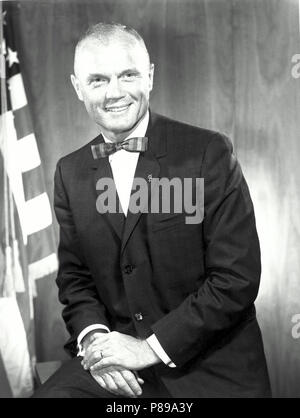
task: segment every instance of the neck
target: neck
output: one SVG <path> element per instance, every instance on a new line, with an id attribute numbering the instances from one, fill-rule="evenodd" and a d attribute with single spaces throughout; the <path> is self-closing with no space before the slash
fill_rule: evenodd
<path id="1" fill-rule="evenodd" d="M 120 142 L 124 140 L 125 138 L 130 137 L 131 134 L 135 131 L 145 118 L 148 112 L 148 109 L 147 111 L 137 123 L 130 129 L 128 131 L 116 132 L 102 130 L 101 132 L 109 141 L 116 142 Z"/>
<path id="2" fill-rule="evenodd" d="M 135 127 L 131 129 L 131 130 L 118 133 L 110 132 L 109 132 L 102 130 L 102 134 L 109 140 L 113 142 L 120 142 L 124 140 L 127 137 L 134 131 Z"/>

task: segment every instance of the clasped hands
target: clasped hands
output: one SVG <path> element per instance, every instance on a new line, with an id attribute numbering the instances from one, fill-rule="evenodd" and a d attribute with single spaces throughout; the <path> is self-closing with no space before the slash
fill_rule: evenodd
<path id="1" fill-rule="evenodd" d="M 92 376 L 102 388 L 116 395 L 121 395 L 127 397 L 136 397 L 142 395 L 142 386 L 144 382 L 138 375 L 137 371 L 161 362 L 159 358 L 149 345 L 146 340 L 142 340 L 115 331 L 108 333 L 93 332 L 92 338 L 88 338 L 86 343 L 84 341 L 85 354 L 81 364 L 82 364 L 85 370 L 89 370 Z"/>

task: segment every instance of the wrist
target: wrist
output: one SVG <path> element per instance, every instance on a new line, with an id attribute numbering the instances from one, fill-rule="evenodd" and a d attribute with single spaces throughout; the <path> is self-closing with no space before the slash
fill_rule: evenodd
<path id="1" fill-rule="evenodd" d="M 152 366 L 161 362 L 161 360 L 159 357 L 146 340 L 141 340 L 141 348 L 146 365 L 145 367 L 147 367 Z"/>
<path id="2" fill-rule="evenodd" d="M 85 350 L 96 338 L 98 333 L 99 334 L 107 333 L 107 331 L 103 329 L 96 329 L 87 333 L 82 340 L 82 344 Z"/>

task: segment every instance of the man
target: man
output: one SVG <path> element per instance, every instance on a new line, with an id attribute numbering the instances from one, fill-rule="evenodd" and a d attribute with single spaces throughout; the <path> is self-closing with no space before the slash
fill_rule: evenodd
<path id="1" fill-rule="evenodd" d="M 260 276 L 260 254 L 251 199 L 239 165 L 233 154 L 231 142 L 221 134 L 183 124 L 149 112 L 149 96 L 152 89 L 154 68 L 142 38 L 134 29 L 117 24 L 100 23 L 90 28 L 78 42 L 75 53 L 74 71 L 71 80 L 79 99 L 83 101 L 90 116 L 99 126 L 101 134 L 90 143 L 59 161 L 55 177 L 55 209 L 60 228 L 59 258 L 60 267 L 57 279 L 60 301 L 65 305 L 63 316 L 71 336 L 65 348 L 75 357 L 64 365 L 34 396 L 41 397 L 264 397 L 271 395 L 261 336 L 255 314 L 254 301 L 258 291 Z M 186 213 L 178 211 L 172 202 L 169 211 L 134 209 L 135 181 L 140 180 L 149 185 L 149 194 L 140 194 L 140 200 L 150 198 L 151 203 L 162 194 L 162 205 L 171 201 L 158 186 L 160 178 L 187 185 L 186 179 L 204 179 L 204 206 L 203 219 L 187 221 Z M 197 197 L 201 183 L 192 186 L 190 197 Z M 106 202 L 116 193 L 115 205 Z M 110 191 L 102 187 L 106 180 Z"/>

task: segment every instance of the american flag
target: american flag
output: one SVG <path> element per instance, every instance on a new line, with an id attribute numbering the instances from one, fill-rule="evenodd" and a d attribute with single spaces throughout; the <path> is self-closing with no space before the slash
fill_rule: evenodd
<path id="1" fill-rule="evenodd" d="M 51 208 L 45 186 L 41 162 L 36 139 L 33 130 L 30 113 L 23 84 L 17 47 L 14 40 L 14 23 L 8 13 L 0 7 L 0 41 L 1 53 L 0 57 L 1 95 L 0 122 L 0 286 L 0 397 L 27 397 L 33 390 L 35 356 L 34 339 L 34 318 L 33 299 L 36 295 L 35 284 L 36 280 L 56 271 L 57 265 Z"/>

